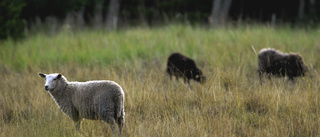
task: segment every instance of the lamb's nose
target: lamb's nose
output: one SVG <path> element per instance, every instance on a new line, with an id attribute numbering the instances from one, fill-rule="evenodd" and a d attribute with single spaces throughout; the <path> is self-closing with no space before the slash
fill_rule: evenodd
<path id="1" fill-rule="evenodd" d="M 44 90 L 48 90 L 49 87 L 47 86 L 43 87 L 46 89 Z"/>

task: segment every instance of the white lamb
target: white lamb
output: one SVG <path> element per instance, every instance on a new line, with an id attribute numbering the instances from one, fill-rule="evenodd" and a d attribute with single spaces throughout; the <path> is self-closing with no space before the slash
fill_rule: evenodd
<path id="1" fill-rule="evenodd" d="M 74 121 L 75 127 L 77 131 L 80 131 L 80 125 L 82 118 L 94 120 L 102 120 L 110 124 L 111 129 L 113 134 L 115 129 L 115 123 L 118 123 L 119 135 L 121 135 L 122 128 L 125 122 L 124 101 L 124 93 L 120 85 L 113 81 L 102 80 L 100 81 L 74 82 L 68 82 L 66 78 L 62 75 L 57 73 L 51 74 L 45 74 L 39 73 L 40 76 L 46 79 L 46 82 L 44 86 L 44 89 L 49 92 L 51 96 L 62 111 Z"/>

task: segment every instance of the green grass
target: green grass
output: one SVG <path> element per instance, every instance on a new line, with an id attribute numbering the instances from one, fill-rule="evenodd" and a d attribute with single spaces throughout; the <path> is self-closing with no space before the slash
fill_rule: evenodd
<path id="1" fill-rule="evenodd" d="M 74 129 L 73 121 L 62 113 L 48 94 L 43 90 L 44 80 L 38 76 L 37 72 L 51 73 L 58 72 L 63 74 L 71 81 L 81 81 L 107 79 L 115 81 L 123 87 L 126 96 L 125 100 L 126 122 L 123 133 L 124 136 L 268 136 L 320 136 L 320 113 L 319 76 L 318 72 L 320 68 L 320 29 L 308 30 L 284 27 L 274 28 L 259 25 L 221 28 L 214 28 L 194 27 L 183 25 L 170 25 L 165 27 L 151 28 L 135 28 L 124 30 L 108 32 L 95 30 L 85 30 L 73 32 L 69 30 L 64 30 L 51 37 L 42 33 L 35 34 L 22 41 L 16 42 L 9 40 L 0 42 L 0 70 L 1 74 L 0 105 L 0 136 L 69 136 L 78 136 Z M 274 78 L 267 80 L 260 86 L 259 79 L 256 72 L 257 68 L 257 59 L 256 52 L 265 47 L 272 47 L 287 52 L 296 52 L 302 55 L 310 71 L 310 75 L 299 79 L 294 84 L 282 79 Z M 202 86 L 192 80 L 190 88 L 181 81 L 171 81 L 165 73 L 167 56 L 176 51 L 180 52 L 194 59 L 209 80 Z M 100 121 L 83 120 L 81 127 L 81 136 L 111 136 L 109 125 Z"/>

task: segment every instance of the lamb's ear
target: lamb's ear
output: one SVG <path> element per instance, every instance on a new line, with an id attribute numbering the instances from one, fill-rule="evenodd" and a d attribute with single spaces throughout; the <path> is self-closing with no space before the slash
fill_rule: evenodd
<path id="1" fill-rule="evenodd" d="M 57 79 L 59 79 L 63 76 L 61 74 L 58 74 Z"/>
<path id="2" fill-rule="evenodd" d="M 43 77 L 41 78 L 46 78 L 46 75 L 42 73 L 39 72 L 39 74 L 38 72 L 39 76 Z"/>

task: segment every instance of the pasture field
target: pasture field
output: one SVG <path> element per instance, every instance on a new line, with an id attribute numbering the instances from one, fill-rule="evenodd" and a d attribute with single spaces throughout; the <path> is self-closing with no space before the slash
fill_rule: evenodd
<path id="1" fill-rule="evenodd" d="M 126 122 L 123 132 L 123 136 L 149 137 L 160 136 L 220 137 L 259 136 L 268 137 L 301 136 L 320 136 L 320 43 L 320 29 L 307 30 L 303 29 L 294 29 L 287 27 L 249 26 L 218 28 L 193 27 L 186 25 L 170 25 L 165 27 L 151 28 L 137 28 L 108 32 L 97 30 L 84 30 L 78 31 L 64 30 L 54 35 L 47 35 L 43 33 L 35 34 L 22 41 L 15 42 L 11 40 L 0 41 L 0 137 L 62 137 L 79 136 L 75 131 L 73 121 L 61 112 L 51 97 L 43 88 L 45 81 L 39 76 L 37 72 L 50 73 L 58 72 L 66 76 L 69 81 L 82 81 L 107 79 L 115 81 L 121 85 L 125 92 L 125 102 Z M 257 69 L 257 52 L 264 47 L 272 47 L 287 52 L 296 52 L 302 55 L 305 63 L 309 69 L 309 75 L 298 79 L 293 83 L 280 78 L 265 79 L 264 83 L 260 85 Z M 192 81 L 190 86 L 184 84 L 182 79 L 179 81 L 171 80 L 165 73 L 167 58 L 172 52 L 180 52 L 194 59 L 207 78 L 207 84 L 201 85 Z M 81 136 L 111 136 L 109 125 L 101 121 L 83 120 L 81 124 Z"/>

